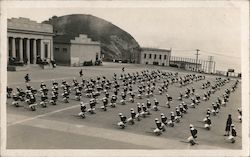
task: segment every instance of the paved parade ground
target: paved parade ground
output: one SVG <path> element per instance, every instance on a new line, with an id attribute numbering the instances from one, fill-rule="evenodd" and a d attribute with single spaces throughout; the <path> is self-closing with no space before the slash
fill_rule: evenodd
<path id="1" fill-rule="evenodd" d="M 210 100 L 201 102 L 196 108 L 189 108 L 188 113 L 183 116 L 180 123 L 176 123 L 174 127 L 166 127 L 166 131 L 160 136 L 155 136 L 151 131 L 156 127 L 154 119 L 159 118 L 162 112 L 169 117 L 171 111 L 175 111 L 175 107 L 179 105 L 181 101 L 177 100 L 180 91 L 184 92 L 187 87 L 194 87 L 200 96 L 208 89 L 202 89 L 200 86 L 208 80 L 213 84 L 218 76 L 210 75 L 206 75 L 206 80 L 199 81 L 180 88 L 177 84 L 169 85 L 168 94 L 174 98 L 170 108 L 165 107 L 166 99 L 165 93 L 162 95 L 156 94 L 149 99 L 153 105 L 154 96 L 160 102 L 160 111 L 151 111 L 152 115 L 142 119 L 141 121 L 135 121 L 135 125 L 129 125 L 124 129 L 119 129 L 116 125 L 120 120 L 118 113 L 122 112 L 125 116 L 130 117 L 130 108 L 133 107 L 137 111 L 136 102 L 146 103 L 146 98 L 142 99 L 135 99 L 134 103 L 127 102 L 126 105 L 117 104 L 117 108 L 110 108 L 106 111 L 97 108 L 103 103 L 97 104 L 96 114 L 86 114 L 86 118 L 82 119 L 76 116 L 80 111 L 80 105 L 79 101 L 73 100 L 73 94 L 69 100 L 69 103 L 63 103 L 61 95 L 59 96 L 57 106 L 50 105 L 46 108 L 38 107 L 36 111 L 31 111 L 24 107 L 15 107 L 11 105 L 12 99 L 7 99 L 7 148 L 10 149 L 104 149 L 241 149 L 242 133 L 241 124 L 238 119 L 238 115 L 237 108 L 241 108 L 241 84 L 240 82 L 237 89 L 230 95 L 229 102 L 226 107 L 221 107 L 220 113 L 215 116 L 211 115 L 212 126 L 210 131 L 203 129 L 203 123 L 199 122 L 205 118 L 207 108 L 212 108 L 212 102 L 215 102 L 217 96 L 222 96 L 224 89 L 231 87 L 235 80 L 233 79 L 214 94 L 211 95 Z M 112 63 L 104 63 L 104 66 L 78 67 L 67 67 L 59 66 L 55 69 L 50 69 L 46 70 L 38 69 L 30 71 L 8 72 L 8 86 L 14 88 L 18 86 L 25 89 L 24 77 L 27 72 L 30 74 L 31 80 L 30 85 L 38 90 L 42 80 L 51 90 L 52 80 L 57 80 L 60 86 L 62 79 L 71 83 L 74 76 L 80 82 L 79 72 L 82 67 L 83 71 L 83 78 L 87 79 L 91 78 L 96 78 L 96 76 L 105 76 L 110 80 L 115 72 L 119 77 L 122 72 L 122 67 L 125 66 L 125 73 L 139 72 L 146 69 L 153 70 L 158 69 L 164 71 L 178 72 L 180 77 L 191 73 L 168 67 Z M 237 132 L 236 142 L 233 144 L 225 141 L 227 137 L 223 136 L 225 132 L 225 127 L 228 114 L 232 114 L 232 118 Z M 193 124 L 198 131 L 198 140 L 199 145 L 191 146 L 187 143 L 183 142 L 190 136 L 189 124 Z M 83 96 L 82 101 L 87 104 L 90 98 Z M 185 102 L 191 103 L 190 99 L 184 99 Z M 40 100 L 40 96 L 37 96 L 37 100 Z M 103 95 L 97 98 L 101 99 Z M 159 92 L 156 89 L 155 93 Z"/>

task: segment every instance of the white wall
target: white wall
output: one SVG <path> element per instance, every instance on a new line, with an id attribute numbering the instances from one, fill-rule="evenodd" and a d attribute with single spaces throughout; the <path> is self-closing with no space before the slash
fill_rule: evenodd
<path id="1" fill-rule="evenodd" d="M 141 55 L 141 64 L 146 64 L 147 61 L 149 65 L 150 64 L 153 64 L 153 62 L 158 62 L 160 66 L 161 65 L 162 65 L 163 62 L 164 64 L 164 66 L 169 66 L 169 62 L 171 53 L 170 52 L 162 51 L 154 51 L 146 50 L 148 51 L 142 50 Z M 166 55 L 166 59 L 164 59 L 164 55 Z M 146 58 L 144 58 L 144 56 L 146 53 Z M 149 56 L 151 53 L 151 58 L 149 58 Z M 161 60 L 159 57 L 161 54 Z M 156 58 L 155 60 L 155 56 L 156 54 Z"/>
<path id="2" fill-rule="evenodd" d="M 92 44 L 74 44 L 72 43 L 70 48 L 71 56 L 71 65 L 72 65 L 76 64 L 74 65 L 78 66 L 82 65 L 85 61 L 91 61 L 91 59 L 93 64 L 94 64 L 96 60 L 96 53 L 98 53 L 98 58 L 99 60 L 101 56 L 100 49 L 100 45 Z M 79 62 L 77 61 L 78 59 L 79 61 Z"/>

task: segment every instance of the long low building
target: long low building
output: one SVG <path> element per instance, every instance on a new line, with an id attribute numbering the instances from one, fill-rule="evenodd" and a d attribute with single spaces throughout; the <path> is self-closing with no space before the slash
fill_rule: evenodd
<path id="1" fill-rule="evenodd" d="M 165 66 L 169 66 L 170 59 L 171 55 L 171 50 L 162 49 L 152 48 L 142 48 L 141 51 L 141 58 L 140 63 L 143 64 L 149 64 Z"/>
<path id="2" fill-rule="evenodd" d="M 196 71 L 196 67 L 197 69 L 197 71 L 202 71 L 202 64 L 198 63 L 197 64 L 195 63 L 184 61 L 173 61 L 171 60 L 170 62 L 171 66 L 175 66 L 175 67 L 183 69 L 192 71 Z"/>
<path id="3" fill-rule="evenodd" d="M 53 29 L 52 25 L 46 24 L 38 23 L 27 18 L 10 18 L 12 19 L 8 19 L 7 27 L 8 47 L 8 65 L 10 61 L 10 60 L 15 63 L 32 64 L 37 64 L 37 62 L 38 58 L 44 61 L 46 60 L 48 63 L 52 60 L 54 59 L 53 50 Z"/>

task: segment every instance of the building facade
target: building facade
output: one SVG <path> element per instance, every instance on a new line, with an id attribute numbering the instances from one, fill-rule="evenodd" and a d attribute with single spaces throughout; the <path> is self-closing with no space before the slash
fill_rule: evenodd
<path id="1" fill-rule="evenodd" d="M 8 45 L 7 43 L 8 49 L 8 61 L 12 58 L 15 62 L 27 64 L 27 65 L 32 64 L 37 64 L 37 58 L 40 57 L 40 59 L 45 60 L 49 63 L 54 58 L 53 51 L 53 29 L 52 25 L 46 24 L 38 23 L 27 18 L 10 18 L 12 19 L 8 19 L 7 25 L 7 29 Z"/>
<path id="2" fill-rule="evenodd" d="M 175 61 L 171 60 L 170 62 L 171 66 L 177 66 L 175 67 L 179 68 L 192 71 L 196 71 L 196 65 L 197 67 L 197 71 L 202 71 L 202 64 L 198 63 L 197 64 L 195 63 L 184 61 Z"/>
<path id="3" fill-rule="evenodd" d="M 89 63 L 92 62 L 93 66 L 96 62 L 101 60 L 101 51 L 100 44 L 99 42 L 93 41 L 85 35 L 80 33 L 79 37 L 75 37 L 73 40 L 65 35 L 59 35 L 54 38 L 54 57 L 57 64 L 61 65 L 78 66 L 82 66 L 87 62 Z"/>
<path id="4" fill-rule="evenodd" d="M 162 49 L 150 48 L 142 48 L 141 52 L 141 56 L 140 63 L 143 64 L 149 64 L 165 66 L 169 66 L 170 59 L 171 55 L 171 50 Z"/>

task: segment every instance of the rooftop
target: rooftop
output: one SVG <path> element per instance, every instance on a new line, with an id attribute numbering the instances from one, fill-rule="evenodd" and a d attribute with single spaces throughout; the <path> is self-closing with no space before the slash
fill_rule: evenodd
<path id="1" fill-rule="evenodd" d="M 64 34 L 56 34 L 53 39 L 54 39 L 55 44 L 56 43 L 60 43 L 75 44 L 84 44 L 99 45 L 100 43 L 101 42 L 94 41 L 90 38 L 86 37 L 88 36 L 84 34 L 80 34 L 75 36 L 71 34 L 66 34 L 66 33 Z"/>
<path id="2" fill-rule="evenodd" d="M 167 52 L 171 52 L 171 48 L 170 50 L 165 49 L 153 48 L 145 47 L 140 48 L 144 51 L 162 51 L 160 52 L 164 51 Z"/>
<path id="3" fill-rule="evenodd" d="M 190 64 L 194 64 L 195 66 L 196 63 L 184 61 L 176 61 L 170 60 L 170 62 L 175 63 L 179 63 Z M 197 65 L 202 65 L 199 63 L 197 63 Z"/>
<path id="4" fill-rule="evenodd" d="M 48 33 L 52 34 L 53 32 L 53 26 L 49 24 L 38 23 L 38 22 L 31 20 L 28 18 L 18 17 L 20 18 L 14 18 L 8 19 L 7 24 L 8 31 L 9 30 L 17 30 L 24 31 L 41 32 Z"/>

